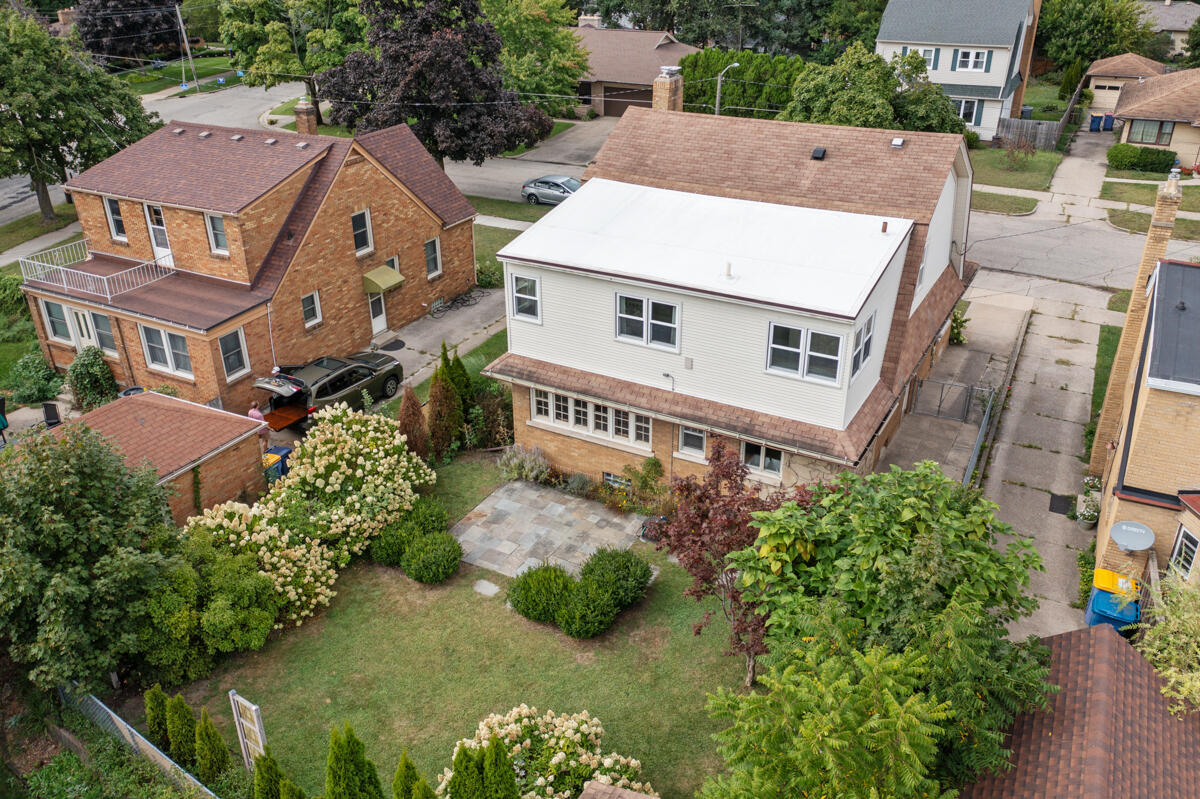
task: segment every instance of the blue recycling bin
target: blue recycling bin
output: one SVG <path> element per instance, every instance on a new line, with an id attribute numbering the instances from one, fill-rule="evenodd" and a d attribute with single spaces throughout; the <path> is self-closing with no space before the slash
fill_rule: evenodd
<path id="1" fill-rule="evenodd" d="M 1089 132 L 1100 132 L 1102 128 L 1103 116 L 1099 114 L 1092 114 L 1090 117 Z"/>
<path id="2" fill-rule="evenodd" d="M 1110 113 L 1105 113 L 1103 121 L 1103 130 L 1107 132 L 1113 130 L 1114 120 L 1114 115 Z"/>
<path id="3" fill-rule="evenodd" d="M 1128 635 L 1133 631 L 1124 631 L 1123 628 L 1140 620 L 1140 607 L 1137 601 L 1131 601 L 1125 607 L 1121 607 L 1121 596 L 1093 587 L 1090 596 L 1085 612 L 1085 621 L 1088 626 L 1107 624 L 1113 626 L 1121 635 Z"/>
<path id="4" fill-rule="evenodd" d="M 268 481 L 273 483 L 273 479 L 277 479 L 287 474 L 289 470 L 288 459 L 292 451 L 291 447 L 277 446 L 268 448 L 266 452 L 270 455 L 277 455 L 280 459 L 268 468 Z"/>

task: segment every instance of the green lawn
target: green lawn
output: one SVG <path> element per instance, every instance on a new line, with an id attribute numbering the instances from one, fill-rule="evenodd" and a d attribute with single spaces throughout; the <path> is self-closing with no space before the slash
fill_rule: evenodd
<path id="1" fill-rule="evenodd" d="M 336 136 L 349 138 L 354 136 L 354 132 L 345 126 L 335 125 L 318 125 L 318 134 L 325 135 Z M 291 131 L 296 131 L 296 124 L 294 120 L 278 127 Z"/>
<path id="2" fill-rule="evenodd" d="M 482 225 L 476 225 L 474 230 L 476 252 L 477 278 L 482 286 L 499 286 L 502 280 L 503 269 L 496 256 L 497 251 L 521 233 L 521 231 L 504 228 L 499 228 Z"/>
<path id="3" fill-rule="evenodd" d="M 190 84 L 188 89 L 175 93 L 172 97 L 178 97 L 187 96 L 199 93 L 205 93 L 219 91 L 242 83 L 242 78 L 234 74 L 224 77 L 225 83 L 221 84 L 217 78 L 201 82 L 199 88 L 199 92 L 197 92 L 196 87 Z"/>
<path id="4" fill-rule="evenodd" d="M 1066 108 L 1067 102 L 1058 98 L 1059 85 L 1038 81 L 1029 81 L 1023 100 L 1023 104 L 1032 106 L 1034 119 L 1057 121 L 1061 118 Z"/>
<path id="5" fill-rule="evenodd" d="M 979 191 L 972 191 L 972 210 L 976 210 L 1006 214 L 1023 214 L 1031 212 L 1036 208 L 1037 200 L 1030 198 L 991 192 Z"/>
<path id="6" fill-rule="evenodd" d="M 285 772 L 311 796 L 322 790 L 329 728 L 349 721 L 388 783 L 404 747 L 430 782 L 449 763 L 454 742 L 473 733 L 478 721 L 490 712 L 504 712 L 522 703 L 563 713 L 587 710 L 604 723 L 604 749 L 641 759 L 645 776 L 665 799 L 690 798 L 705 776 L 721 765 L 711 735 L 721 727 L 704 712 L 706 695 L 720 686 L 737 686 L 744 668 L 739 658 L 723 656 L 729 631 L 714 603 L 699 604 L 681 595 L 691 580 L 683 570 L 644 544 L 640 551 L 663 570 L 644 601 L 623 613 L 611 630 L 594 640 L 576 641 L 547 626 L 532 623 L 505 608 L 505 591 L 489 598 L 475 592 L 472 584 L 483 577 L 505 587 L 508 579 L 464 564 L 453 579 L 434 588 L 413 583 L 398 571 L 363 563 L 340 576 L 331 608 L 299 629 L 289 628 L 260 651 L 233 657 L 210 677 L 183 689 L 192 706 L 206 706 L 227 739 L 233 740 L 227 691 L 233 689 L 261 706 L 270 746 Z M 691 628 L 708 611 L 715 611 L 716 621 L 698 637 Z"/>
<path id="7" fill-rule="evenodd" d="M 481 370 L 498 357 L 507 351 L 507 330 L 502 330 L 485 340 L 477 347 L 467 352 L 459 352 L 467 371 L 472 378 L 478 377 Z M 431 383 L 431 378 L 427 378 L 413 388 L 418 398 L 423 403 L 427 401 Z"/>
<path id="8" fill-rule="evenodd" d="M 1148 230 L 1152 215 L 1146 213 L 1108 209 L 1108 220 L 1116 226 L 1134 233 L 1144 233 Z M 1171 238 L 1193 241 L 1200 241 L 1200 220 L 1176 218 Z"/>
<path id="9" fill-rule="evenodd" d="M 287 101 L 273 109 L 270 113 L 274 115 L 293 115 L 295 105 L 304 97 L 298 97 Z"/>
<path id="10" fill-rule="evenodd" d="M 1107 305 L 1108 310 L 1123 312 L 1128 312 L 1128 308 L 1131 297 L 1131 290 L 1130 289 L 1119 290 L 1113 293 L 1108 300 Z"/>
<path id="11" fill-rule="evenodd" d="M 1153 206 L 1155 202 L 1158 188 L 1155 184 L 1124 183 L 1120 182 L 1107 181 L 1103 184 L 1100 198 L 1148 206 Z M 1200 211 L 1200 186 L 1186 186 L 1182 187 L 1183 197 L 1180 210 L 1192 212 Z"/>
<path id="12" fill-rule="evenodd" d="M 451 526 L 473 509 L 504 482 L 496 462 L 497 456 L 492 453 L 474 451 L 461 454 L 453 461 L 436 469 L 438 478 L 432 493 L 446 509 Z"/>
<path id="13" fill-rule="evenodd" d="M 54 206 L 54 210 L 57 221 L 51 225 L 42 225 L 41 212 L 36 212 L 0 226 L 0 253 L 46 233 L 60 229 L 77 220 L 77 214 L 74 204 L 65 203 Z"/>
<path id="14" fill-rule="evenodd" d="M 1006 157 L 1006 151 L 1002 149 L 982 149 L 969 151 L 974 173 L 974 181 L 976 185 L 989 185 L 1034 190 L 1047 190 L 1054 173 L 1063 157 L 1061 153 L 1055 152 L 1037 151 L 1020 169 L 1009 169 Z"/>
<path id="15" fill-rule="evenodd" d="M 1123 170 L 1106 167 L 1106 177 L 1141 180 L 1148 180 L 1162 182 L 1168 178 L 1168 173 L 1161 173 L 1145 172 L 1134 170 Z M 1189 180 L 1192 176 L 1187 176 L 1181 175 L 1181 180 Z"/>
<path id="16" fill-rule="evenodd" d="M 130 84 L 136 94 L 148 94 L 178 85 L 186 80 L 190 84 L 193 79 L 193 74 L 191 66 L 186 59 L 169 64 L 161 69 L 149 69 L 145 75 L 137 71 L 126 72 L 120 77 Z M 194 59 L 196 79 L 200 80 L 231 70 L 230 60 L 229 56 L 215 56 Z"/>
<path id="17" fill-rule="evenodd" d="M 36 338 L 30 340 L 8 343 L 0 343 L 0 386 L 7 386 L 7 381 L 9 370 L 20 358 L 29 353 L 37 350 Z"/>
<path id="18" fill-rule="evenodd" d="M 1091 418 L 1085 429 L 1085 447 L 1088 457 L 1090 457 L 1097 422 L 1102 408 L 1115 354 L 1120 340 L 1122 327 L 1110 325 L 1102 325 L 1100 329 L 1094 375 L 1091 405 Z"/>
<path id="19" fill-rule="evenodd" d="M 553 206 L 541 205 L 531 205 L 527 203 L 468 195 L 467 199 L 480 214 L 488 215 L 523 221 L 536 222 L 553 208 Z"/>
<path id="20" fill-rule="evenodd" d="M 555 120 L 553 124 L 552 130 L 547 137 L 547 139 L 551 138 L 573 127 L 577 123 L 559 120 Z M 522 145 L 514 149 L 501 153 L 501 157 L 511 157 L 523 154 L 533 148 Z"/>

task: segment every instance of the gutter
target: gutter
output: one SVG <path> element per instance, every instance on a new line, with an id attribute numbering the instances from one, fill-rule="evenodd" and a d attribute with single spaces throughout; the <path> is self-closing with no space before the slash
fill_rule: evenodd
<path id="1" fill-rule="evenodd" d="M 250 437 L 258 434 L 266 424 L 260 422 L 256 427 L 247 432 L 242 434 L 217 448 L 160 478 L 157 484 L 161 485 L 191 470 L 195 467 Z"/>

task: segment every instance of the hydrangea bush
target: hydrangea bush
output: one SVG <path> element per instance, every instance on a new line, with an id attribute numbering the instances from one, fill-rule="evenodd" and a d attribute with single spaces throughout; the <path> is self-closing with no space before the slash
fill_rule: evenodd
<path id="1" fill-rule="evenodd" d="M 453 755 L 462 747 L 482 751 L 494 735 L 507 745 L 517 773 L 517 782 L 523 799 L 575 799 L 589 780 L 655 796 L 650 784 L 641 779 L 641 764 L 638 760 L 613 753 L 604 754 L 602 749 L 603 725 L 586 711 L 572 715 L 538 712 L 537 708 L 523 704 L 504 714 L 492 714 L 482 720 L 472 738 L 460 740 L 455 747 Z M 453 799 L 447 788 L 453 772 L 444 768 L 436 793 L 446 799 Z"/>

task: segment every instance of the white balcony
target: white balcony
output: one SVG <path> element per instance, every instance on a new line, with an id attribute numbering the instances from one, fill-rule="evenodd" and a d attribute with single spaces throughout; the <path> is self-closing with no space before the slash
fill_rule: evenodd
<path id="1" fill-rule="evenodd" d="M 57 287 L 68 294 L 91 294 L 111 302 L 113 297 L 136 289 L 173 274 L 174 269 L 155 260 L 139 262 L 88 250 L 87 238 L 19 259 L 24 282 L 36 282 Z"/>

